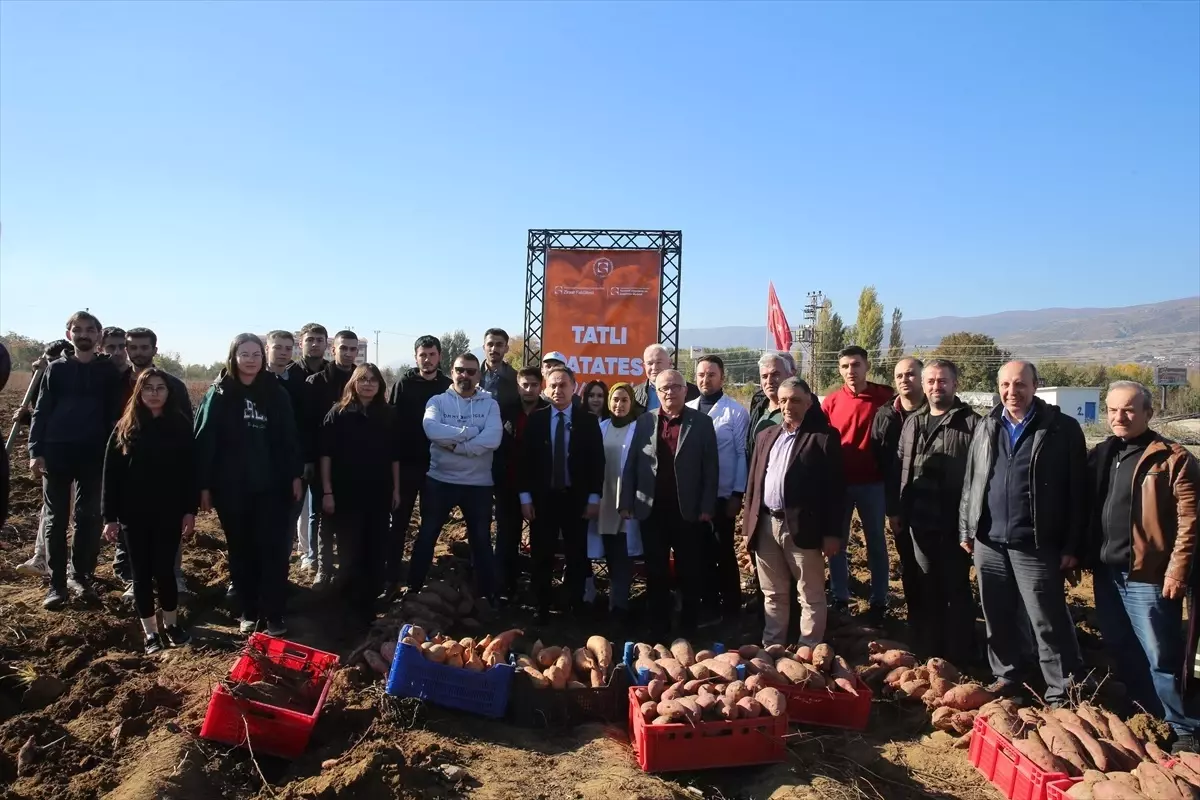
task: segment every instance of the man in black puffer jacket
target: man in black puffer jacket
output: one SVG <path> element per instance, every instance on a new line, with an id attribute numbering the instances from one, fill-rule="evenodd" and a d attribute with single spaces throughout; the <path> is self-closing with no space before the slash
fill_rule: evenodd
<path id="1" fill-rule="evenodd" d="M 988 657 L 996 680 L 988 690 L 997 695 L 1017 694 L 1034 664 L 1028 663 L 1024 615 L 1015 612 L 1025 611 L 1036 639 L 1042 673 L 1047 686 L 1044 698 L 1049 705 L 1066 703 L 1071 682 L 1081 669 L 1081 657 L 1072 619 L 1065 603 L 1064 574 L 1076 569 L 1086 544 L 1088 520 L 1087 452 L 1080 423 L 1035 396 L 1037 370 L 1031 362 L 1013 361 L 999 369 L 999 390 L 1003 402 L 976 427 L 966 467 L 959 509 L 959 534 L 962 547 L 973 554 L 988 633 Z"/>
<path id="2" fill-rule="evenodd" d="M 389 391 L 388 401 L 396 410 L 401 445 L 400 462 L 400 502 L 392 516 L 391 536 L 386 551 L 387 565 L 385 573 L 386 591 L 394 595 L 399 589 L 405 541 L 419 492 L 424 485 L 430 462 L 430 443 L 424 432 L 423 421 L 426 406 L 431 399 L 446 392 L 451 384 L 450 378 L 439 370 L 441 358 L 441 343 L 437 337 L 426 335 L 415 341 L 414 356 L 417 366 L 406 370 Z"/>

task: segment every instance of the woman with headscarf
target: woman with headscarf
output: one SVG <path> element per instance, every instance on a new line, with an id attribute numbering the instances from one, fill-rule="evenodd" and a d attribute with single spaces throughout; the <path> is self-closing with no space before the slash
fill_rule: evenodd
<path id="1" fill-rule="evenodd" d="M 601 421 L 606 420 L 611 416 L 608 406 L 608 388 L 602 380 L 592 380 L 585 385 L 582 395 L 584 407 Z"/>
<path id="2" fill-rule="evenodd" d="M 632 573 L 632 555 L 641 555 L 641 542 L 637 520 L 623 520 L 617 509 L 620 492 L 619 484 L 633 434 L 633 423 L 637 418 L 632 385 L 622 382 L 609 389 L 607 403 L 611 415 L 601 422 L 605 459 L 605 474 L 599 514 L 589 527 L 589 556 L 598 557 L 601 550 L 608 567 L 610 586 L 610 611 L 623 622 L 627 616 Z"/>

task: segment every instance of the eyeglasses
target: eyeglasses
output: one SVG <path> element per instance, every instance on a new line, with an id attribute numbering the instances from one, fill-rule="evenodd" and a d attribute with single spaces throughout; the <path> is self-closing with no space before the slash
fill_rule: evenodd
<path id="1" fill-rule="evenodd" d="M 671 393 L 684 390 L 684 386 L 681 384 L 665 384 L 657 388 L 658 392 L 663 393 Z"/>
<path id="2" fill-rule="evenodd" d="M 144 394 L 160 394 L 167 393 L 168 387 L 164 385 L 144 385 L 140 391 Z"/>
<path id="3" fill-rule="evenodd" d="M 459 375 L 464 375 L 470 377 L 474 377 L 478 372 L 478 368 L 463 367 L 455 366 L 454 369 L 455 373 Z"/>

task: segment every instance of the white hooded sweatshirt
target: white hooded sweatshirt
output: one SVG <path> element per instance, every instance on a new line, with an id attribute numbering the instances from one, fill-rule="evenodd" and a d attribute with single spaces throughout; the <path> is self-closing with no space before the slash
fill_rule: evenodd
<path id="1" fill-rule="evenodd" d="M 493 453 L 501 444 L 503 430 L 498 404 L 488 392 L 478 388 L 472 397 L 461 397 L 452 386 L 445 392 L 435 396 L 427 403 L 423 419 L 423 429 L 430 442 L 431 461 L 428 476 L 436 480 L 452 484 L 475 486 L 493 486 L 492 463 Z"/>

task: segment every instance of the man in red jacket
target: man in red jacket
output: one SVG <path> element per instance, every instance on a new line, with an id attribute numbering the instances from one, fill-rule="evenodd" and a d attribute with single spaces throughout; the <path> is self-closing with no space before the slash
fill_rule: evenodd
<path id="1" fill-rule="evenodd" d="M 871 581 L 870 616 L 872 622 L 881 622 L 886 612 L 888 593 L 889 563 L 884 529 L 885 499 L 883 479 L 872 447 L 871 430 L 876 411 L 894 398 L 892 388 L 867 381 L 869 364 L 867 352 L 862 347 L 852 346 L 839 352 L 839 370 L 845 385 L 825 397 L 822 407 L 832 426 L 839 431 L 842 449 L 846 496 L 843 525 L 843 548 L 839 554 L 830 558 L 830 580 L 834 611 L 847 611 L 850 599 L 847 548 L 852 514 L 856 508 L 864 530 Z"/>

